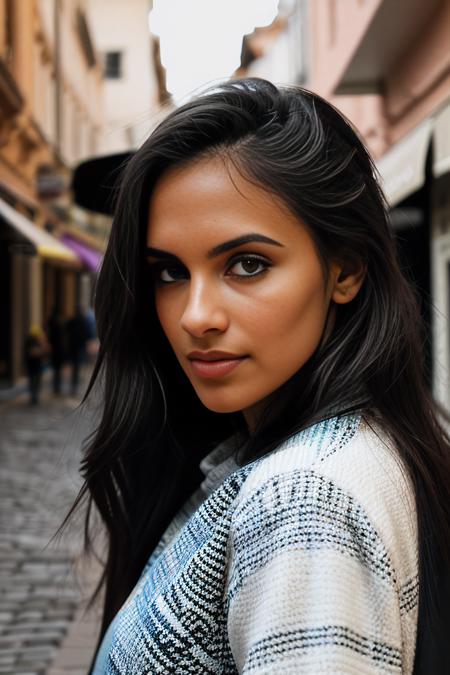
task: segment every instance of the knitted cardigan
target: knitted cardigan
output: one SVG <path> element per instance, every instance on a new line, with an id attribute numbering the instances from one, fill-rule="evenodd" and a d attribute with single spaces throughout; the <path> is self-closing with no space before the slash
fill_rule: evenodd
<path id="1" fill-rule="evenodd" d="M 418 564 L 417 519 L 411 484 L 396 452 L 381 431 L 368 426 L 360 416 L 341 416 L 319 423 L 291 437 L 271 453 L 239 469 L 226 442 L 214 449 L 199 465 L 207 477 L 173 521 L 145 567 L 137 585 L 107 631 L 96 661 L 94 675 L 142 675 L 162 673 L 273 675 L 291 673 L 296 675 L 401 673 L 408 675 L 413 672 L 418 610 Z"/>

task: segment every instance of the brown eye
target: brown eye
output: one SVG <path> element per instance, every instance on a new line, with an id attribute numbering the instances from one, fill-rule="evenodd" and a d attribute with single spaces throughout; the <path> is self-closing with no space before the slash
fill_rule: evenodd
<path id="1" fill-rule="evenodd" d="M 155 283 L 164 284 L 169 284 L 184 278 L 186 278 L 186 271 L 181 265 L 163 263 L 162 261 L 151 265 L 150 268 L 153 279 Z"/>
<path id="2" fill-rule="evenodd" d="M 235 271 L 231 272 L 232 276 L 243 277 L 254 277 L 266 271 L 270 265 L 266 260 L 255 256 L 246 255 L 234 259 L 232 266 L 228 269 Z"/>

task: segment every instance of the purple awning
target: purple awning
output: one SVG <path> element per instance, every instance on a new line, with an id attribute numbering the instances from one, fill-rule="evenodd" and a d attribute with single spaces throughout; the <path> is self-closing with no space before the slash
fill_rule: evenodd
<path id="1" fill-rule="evenodd" d="M 85 244 L 66 234 L 60 237 L 60 241 L 76 253 L 86 266 L 94 272 L 98 272 L 103 257 L 101 253 Z"/>

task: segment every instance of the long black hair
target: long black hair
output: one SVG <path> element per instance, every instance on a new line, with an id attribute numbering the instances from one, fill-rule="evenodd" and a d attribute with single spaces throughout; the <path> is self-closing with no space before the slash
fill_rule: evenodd
<path id="1" fill-rule="evenodd" d="M 91 507 L 94 503 L 106 528 L 108 545 L 103 576 L 97 591 L 105 589 L 101 636 L 127 597 L 171 518 L 200 481 L 199 460 L 216 444 L 238 430 L 247 439 L 235 452 L 241 465 L 269 452 L 292 434 L 328 416 L 360 410 L 367 420 L 377 420 L 393 440 L 414 487 L 418 518 L 419 548 L 419 626 L 415 671 L 439 672 L 435 656 L 446 640 L 436 639 L 432 650 L 427 650 L 444 620 L 443 584 L 448 580 L 450 537 L 450 443 L 425 380 L 419 309 L 414 293 L 400 270 L 386 204 L 371 157 L 351 124 L 327 101 L 300 86 L 277 87 L 265 80 L 248 78 L 217 86 L 170 113 L 159 125 L 127 165 L 118 195 L 111 233 L 96 287 L 95 306 L 100 344 L 99 353 L 83 403 L 94 390 L 101 396 L 102 410 L 98 427 L 86 442 L 81 471 L 85 481 L 72 512 L 86 496 Z M 362 287 L 353 302 L 337 306 L 334 329 L 301 370 L 275 392 L 258 428 L 250 435 L 240 413 L 220 414 L 205 409 L 178 363 L 156 318 L 152 285 L 144 260 L 149 202 L 155 184 L 166 170 L 204 156 L 225 156 L 244 177 L 278 196 L 298 218 L 308 226 L 325 266 L 338 255 L 350 265 L 364 265 L 367 271 Z M 89 507 L 86 523 L 86 543 L 89 547 Z"/>

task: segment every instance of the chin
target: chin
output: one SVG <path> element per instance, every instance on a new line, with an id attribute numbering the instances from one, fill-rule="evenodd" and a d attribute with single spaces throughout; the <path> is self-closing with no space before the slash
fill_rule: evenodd
<path id="1" fill-rule="evenodd" d="M 213 412 L 225 414 L 228 413 L 240 412 L 242 410 L 241 406 L 234 405 L 223 403 L 212 403 L 208 401 L 202 401 L 206 408 Z"/>
<path id="2" fill-rule="evenodd" d="M 198 391 L 197 394 L 205 407 L 213 412 L 226 414 L 229 413 L 239 412 L 250 405 L 247 401 L 236 397 L 220 395 L 201 395 Z"/>

